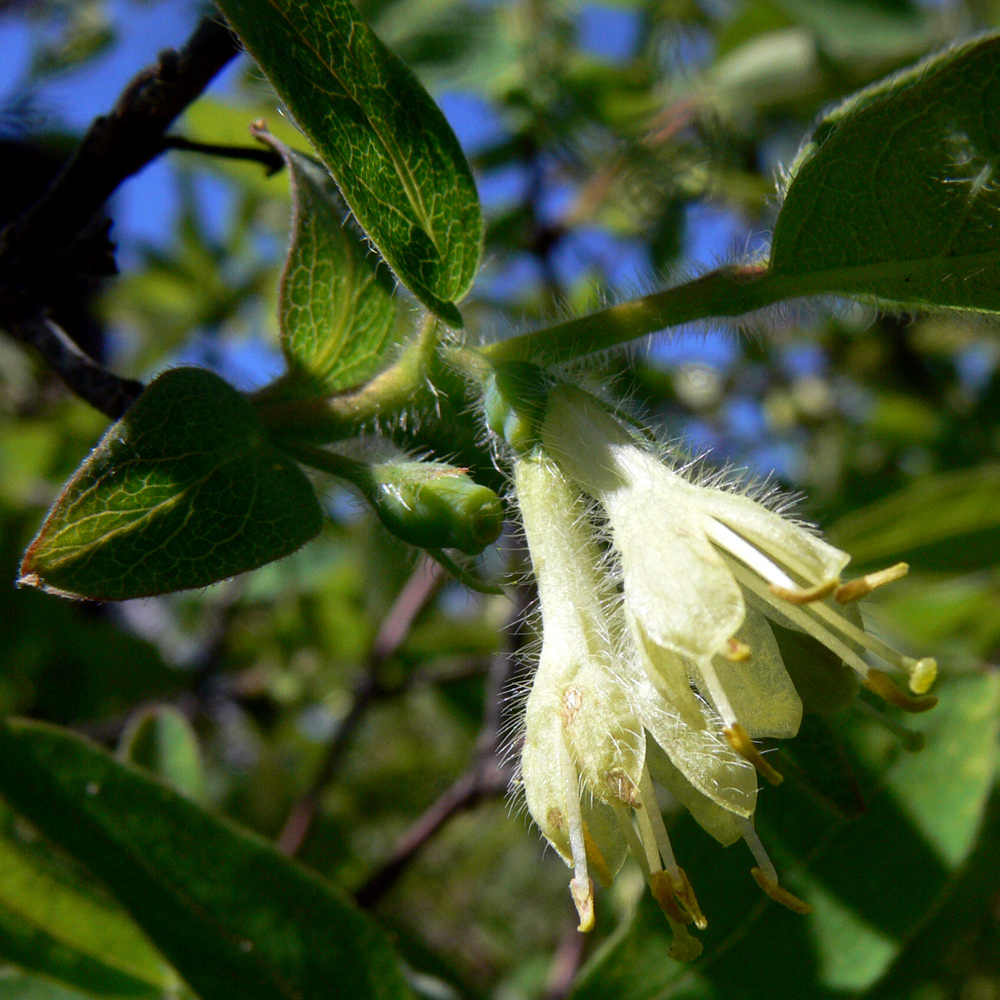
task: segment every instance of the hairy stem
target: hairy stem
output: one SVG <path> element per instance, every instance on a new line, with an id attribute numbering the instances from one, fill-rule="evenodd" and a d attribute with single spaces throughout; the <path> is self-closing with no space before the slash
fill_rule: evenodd
<path id="1" fill-rule="evenodd" d="M 554 363 L 567 361 L 612 348 L 672 326 L 707 318 L 739 316 L 786 298 L 792 290 L 773 278 L 763 268 L 731 265 L 709 273 L 691 282 L 604 309 L 578 319 L 571 320 L 488 346 L 481 351 L 488 361 L 536 361 Z"/>

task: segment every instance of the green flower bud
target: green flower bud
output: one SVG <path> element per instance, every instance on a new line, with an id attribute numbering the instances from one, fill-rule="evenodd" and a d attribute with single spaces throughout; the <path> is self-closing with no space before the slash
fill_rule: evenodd
<path id="1" fill-rule="evenodd" d="M 394 534 L 411 544 L 430 549 L 453 548 L 469 555 L 476 555 L 497 539 L 503 527 L 504 511 L 501 500 L 493 490 L 474 481 L 461 469 L 439 463 L 407 461 L 369 466 L 364 482 L 355 482 L 362 488 L 382 523 Z"/>

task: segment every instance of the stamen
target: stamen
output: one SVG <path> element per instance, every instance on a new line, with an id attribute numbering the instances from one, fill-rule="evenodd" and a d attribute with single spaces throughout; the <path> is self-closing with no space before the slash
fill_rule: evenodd
<path id="1" fill-rule="evenodd" d="M 768 763 L 754 745 L 744 727 L 740 723 L 736 723 L 723 729 L 723 733 L 733 750 L 742 757 L 753 765 L 760 774 L 773 785 L 781 784 L 783 780 L 781 773 Z"/>
<path id="2" fill-rule="evenodd" d="M 820 640 L 864 677 L 868 675 L 869 668 L 863 659 L 841 642 L 834 643 L 826 630 L 821 634 L 806 626 L 809 616 L 800 612 L 801 618 L 794 613 L 798 605 L 809 604 L 811 611 L 856 643 L 911 674 L 911 689 L 920 695 L 928 690 L 936 673 L 936 663 L 928 658 L 926 665 L 917 670 L 909 665 L 914 662 L 875 637 L 870 635 L 823 602 L 832 592 L 840 604 L 854 599 L 852 586 L 856 584 L 863 590 L 865 580 L 872 584 L 868 592 L 906 574 L 908 566 L 902 563 L 843 585 L 836 581 L 827 581 L 805 589 L 798 587 L 792 579 L 766 556 L 724 525 L 714 522 L 707 531 L 711 537 L 714 532 L 718 537 L 713 539 L 744 565 L 729 563 L 740 583 L 763 597 L 760 580 L 747 573 L 745 567 L 754 570 L 760 578 L 768 583 L 767 594 L 780 599 L 790 606 L 781 609 L 786 616 Z M 865 596 L 859 589 L 856 596 Z"/>
<path id="3" fill-rule="evenodd" d="M 778 566 L 760 550 L 725 525 L 711 518 L 706 518 L 705 533 L 712 541 L 742 562 L 770 584 L 796 591 L 799 589 L 796 583 Z"/>
<path id="4" fill-rule="evenodd" d="M 634 812 L 644 854 L 646 859 L 650 874 L 654 873 L 663 869 L 664 865 L 661 861 L 661 856 L 650 816 L 650 810 L 647 806 L 645 801 L 640 801 L 636 806 Z M 674 871 L 668 872 L 672 877 L 676 873 L 676 864 L 671 853 L 669 860 L 672 864 Z M 654 800 L 652 809 L 656 810 L 656 804 Z"/>
<path id="5" fill-rule="evenodd" d="M 752 868 L 751 873 L 760 888 L 772 899 L 793 912 L 804 915 L 813 912 L 813 907 L 784 888 L 777 881 L 773 881 L 759 868 Z"/>
<path id="6" fill-rule="evenodd" d="M 759 866 L 751 869 L 751 873 L 760 888 L 772 899 L 796 913 L 806 914 L 812 911 L 812 907 L 781 886 L 776 869 L 761 842 L 750 819 L 739 819 L 743 837 Z"/>
<path id="7" fill-rule="evenodd" d="M 736 821 L 741 829 L 741 836 L 751 851 L 758 865 L 769 878 L 776 883 L 779 881 L 777 872 L 762 843 L 755 829 L 752 819 L 743 817 L 736 817 Z"/>
<path id="8" fill-rule="evenodd" d="M 699 929 L 703 930 L 708 927 L 708 922 L 701 910 L 689 879 L 683 869 L 678 869 L 681 880 L 680 888 L 675 887 L 675 894 L 685 911 L 692 917 L 695 924 Z"/>
<path id="9" fill-rule="evenodd" d="M 740 663 L 749 662 L 752 658 L 752 652 L 750 646 L 734 638 L 727 639 L 727 649 L 722 655 L 731 662 Z"/>
<path id="10" fill-rule="evenodd" d="M 779 610 L 789 620 L 828 648 L 865 679 L 872 668 L 852 649 L 842 640 L 827 629 L 815 614 L 816 609 L 826 607 L 822 604 L 812 605 L 809 612 L 794 604 L 783 603 Z M 737 562 L 729 560 L 728 564 L 738 582 L 759 597 L 773 604 L 770 600 L 771 594 L 761 581 Z"/>
<path id="11" fill-rule="evenodd" d="M 936 697 L 928 695 L 913 697 L 907 695 L 897 687 L 890 677 L 883 672 L 873 668 L 862 682 L 863 686 L 896 707 L 914 714 L 927 711 L 935 707 L 938 702 Z"/>
<path id="12" fill-rule="evenodd" d="M 582 882 L 578 877 L 574 877 L 570 883 L 571 896 L 576 907 L 580 920 L 577 930 L 584 933 L 590 932 L 595 926 L 593 882 L 587 876 Z"/>
<path id="13" fill-rule="evenodd" d="M 648 880 L 651 893 L 670 922 L 682 925 L 692 922 L 693 916 L 684 911 L 676 900 L 673 886 L 667 871 L 658 871 L 650 875 Z"/>
<path id="14" fill-rule="evenodd" d="M 585 850 L 588 863 L 593 870 L 599 883 L 605 888 L 611 888 L 613 877 L 607 862 L 591 834 L 587 824 L 584 820 L 583 827 Z"/>
<path id="15" fill-rule="evenodd" d="M 567 830 L 574 867 L 574 876 L 570 883 L 570 891 L 580 919 L 578 931 L 589 932 L 594 927 L 594 895 L 593 884 L 588 873 L 585 829 L 582 817 L 576 768 L 564 743 L 560 739 L 557 751 L 563 786 L 566 810 Z"/>
<path id="16" fill-rule="evenodd" d="M 667 916 L 673 935 L 673 941 L 669 950 L 669 956 L 677 961 L 684 962 L 694 961 L 702 954 L 703 946 L 701 942 L 691 934 L 683 923 L 674 920 Z"/>
<path id="17" fill-rule="evenodd" d="M 640 781 L 640 788 L 644 803 L 654 803 L 654 808 L 644 810 L 650 821 L 659 852 L 663 862 L 672 892 L 682 908 L 701 930 L 707 928 L 707 920 L 701 910 L 690 882 L 683 869 L 678 866 L 662 816 L 655 806 L 655 797 L 648 769 L 644 768 Z"/>
<path id="18" fill-rule="evenodd" d="M 834 598 L 838 603 L 845 604 L 861 599 L 869 595 L 878 588 L 901 579 L 908 573 L 909 565 L 903 561 L 894 565 L 847 582 L 837 588 L 834 593 Z"/>
<path id="19" fill-rule="evenodd" d="M 836 591 L 840 585 L 839 580 L 833 579 L 821 583 L 809 588 L 790 588 L 773 584 L 768 585 L 771 594 L 785 601 L 799 605 L 809 604 L 820 601 Z"/>
<path id="20" fill-rule="evenodd" d="M 647 881 L 651 882 L 652 877 L 644 847 L 635 830 L 627 809 L 623 805 L 614 804 L 613 808 L 621 830 L 626 839 L 630 852 L 639 864 Z"/>
<path id="21" fill-rule="evenodd" d="M 648 768 L 644 766 L 640 781 L 640 792 L 643 803 L 652 803 L 654 808 L 645 810 L 652 827 L 652 831 L 664 868 L 668 871 L 675 882 L 679 880 L 679 869 L 662 816 L 656 806 L 655 794 Z"/>
<path id="22" fill-rule="evenodd" d="M 910 689 L 914 694 L 923 695 L 933 686 L 937 676 L 937 663 L 935 659 L 929 657 L 918 659 L 903 656 L 902 661 L 902 667 L 910 673 L 909 685 Z"/>

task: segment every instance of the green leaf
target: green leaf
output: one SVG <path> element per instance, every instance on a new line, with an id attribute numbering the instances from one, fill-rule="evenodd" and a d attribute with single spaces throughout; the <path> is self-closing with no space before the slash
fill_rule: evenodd
<path id="1" fill-rule="evenodd" d="M 300 469 L 270 444 L 250 404 L 221 378 L 201 369 L 179 368 L 162 374 L 108 433 L 65 487 L 24 557 L 20 582 L 60 594 L 103 600 L 120 600 L 203 586 L 259 566 L 293 552 L 319 532 L 323 515 L 311 485 Z"/>
<path id="2" fill-rule="evenodd" d="M 853 822 L 840 821 L 789 782 L 765 792 L 758 806 L 757 827 L 787 886 L 815 907 L 807 918 L 785 911 L 762 896 L 748 874 L 753 860 L 741 844 L 724 851 L 687 819 L 670 833 L 679 862 L 689 874 L 709 922 L 701 961 L 684 966 L 667 957 L 670 935 L 664 916 L 646 892 L 636 912 L 583 969 L 573 996 L 576 1000 L 626 995 L 632 1000 L 742 997 L 746 1000 L 828 1000 L 857 995 L 883 976 L 893 959 L 962 876 L 962 866 L 972 850 L 995 779 L 1000 679 L 993 675 L 956 677 L 940 686 L 941 702 L 934 711 L 912 719 L 912 727 L 926 733 L 926 749 L 917 754 L 901 753 L 897 739 L 859 715 L 850 714 L 841 720 L 853 752 L 855 770 L 868 775 L 868 811 Z"/>
<path id="3" fill-rule="evenodd" d="M 446 119 L 414 75 L 372 32 L 349 0 L 218 0 L 218 4 L 330 169 L 350 209 L 399 279 L 429 308 L 451 326 L 462 327 L 461 315 L 453 304 L 467 293 L 478 271 L 482 245 L 483 223 L 475 184 L 461 148 Z"/>
<path id="4" fill-rule="evenodd" d="M 396 1000 L 410 995 L 395 956 L 383 931 L 352 903 L 264 841 L 208 813 L 161 783 L 127 766 L 73 734 L 39 723 L 6 721 L 0 725 L 0 794 L 49 838 L 88 867 L 109 887 L 145 932 L 203 1000 Z"/>
<path id="5" fill-rule="evenodd" d="M 1000 465 L 984 465 L 977 468 L 927 476 L 900 491 L 843 517 L 828 532 L 837 545 L 851 552 L 857 565 L 869 567 L 906 560 L 914 569 L 956 572 L 995 566 L 1000 560 Z"/>
<path id="6" fill-rule="evenodd" d="M 47 976 L 67 986 L 106 997 L 148 998 L 154 1000 L 177 985 L 177 977 L 132 921 L 113 901 L 98 894 L 67 866 L 44 854 L 38 846 L 0 833 L 0 958 L 25 970 Z M 4 988 L 0 981 L 0 997 Z"/>
<path id="7" fill-rule="evenodd" d="M 118 753 L 120 759 L 145 768 L 178 791 L 197 801 L 205 798 L 205 781 L 197 736 L 187 718 L 177 709 L 166 704 L 143 709 L 131 720 L 119 744 Z"/>
<path id="8" fill-rule="evenodd" d="M 289 368 L 289 377 L 282 383 L 298 396 L 325 396 L 359 386 L 378 371 L 396 340 L 398 313 L 392 279 L 352 227 L 345 223 L 345 211 L 328 172 L 321 165 L 294 151 L 264 131 L 256 130 L 253 135 L 284 157 L 291 177 L 293 198 L 292 241 L 282 278 L 279 312 L 282 346 Z"/>
<path id="9" fill-rule="evenodd" d="M 995 222 L 1000 203 L 1000 178 L 996 175 L 1000 153 L 1000 36 L 989 35 L 957 47 L 856 94 L 822 119 L 792 166 L 790 183 L 776 223 L 767 284 L 786 296 L 836 292 L 917 307 L 951 307 L 1000 312 L 1000 233 Z"/>

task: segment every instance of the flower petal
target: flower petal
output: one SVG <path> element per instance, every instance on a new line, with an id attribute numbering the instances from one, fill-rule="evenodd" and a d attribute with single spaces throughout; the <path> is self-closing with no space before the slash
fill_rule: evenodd
<path id="1" fill-rule="evenodd" d="M 693 786 L 676 767 L 665 752 L 657 744 L 651 744 L 647 749 L 647 765 L 651 775 L 656 782 L 669 790 L 701 827 L 724 846 L 729 846 L 740 839 L 744 828 L 738 816 L 706 796 Z"/>
<path id="2" fill-rule="evenodd" d="M 802 715 L 802 703 L 782 660 L 776 639 L 764 615 L 749 605 L 744 622 L 734 638 L 750 649 L 750 660 L 737 663 L 719 654 L 713 658 L 712 665 L 736 716 L 747 732 L 754 739 L 766 736 L 788 738 L 797 735 Z M 705 685 L 699 684 L 701 690 L 706 691 Z"/>
<path id="3" fill-rule="evenodd" d="M 704 712 L 709 725 L 700 730 L 689 728 L 659 695 L 645 676 L 635 678 L 637 697 L 642 708 L 642 721 L 650 736 L 666 753 L 677 769 L 696 790 L 727 811 L 746 818 L 753 814 L 756 802 L 757 782 L 754 767 L 733 751 L 723 735 L 721 721 L 705 706 Z"/>

